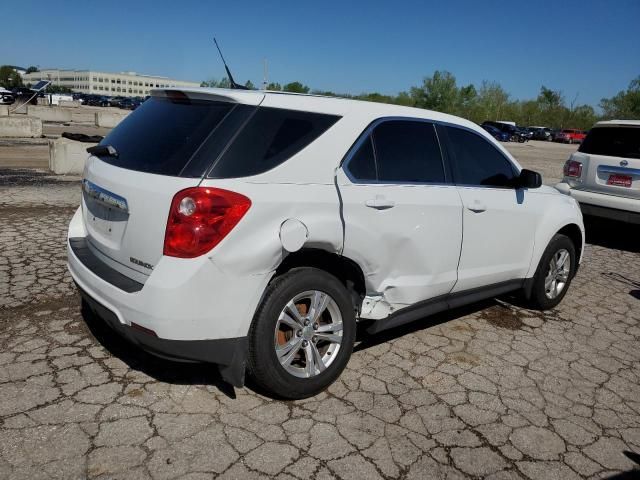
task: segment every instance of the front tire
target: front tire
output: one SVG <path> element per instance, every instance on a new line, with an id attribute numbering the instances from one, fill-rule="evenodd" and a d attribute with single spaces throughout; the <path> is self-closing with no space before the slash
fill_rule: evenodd
<path id="1" fill-rule="evenodd" d="M 575 244 L 565 235 L 556 234 L 550 242 L 542 256 L 535 274 L 529 302 L 531 307 L 540 310 L 547 310 L 556 307 L 563 299 L 575 274 L 577 265 Z"/>
<path id="2" fill-rule="evenodd" d="M 355 311 L 349 292 L 337 278 L 324 271 L 314 268 L 296 268 L 273 280 L 268 286 L 261 304 L 256 312 L 249 334 L 248 374 L 256 385 L 272 396 L 289 399 L 302 399 L 318 394 L 336 380 L 346 366 L 352 352 L 356 333 Z"/>

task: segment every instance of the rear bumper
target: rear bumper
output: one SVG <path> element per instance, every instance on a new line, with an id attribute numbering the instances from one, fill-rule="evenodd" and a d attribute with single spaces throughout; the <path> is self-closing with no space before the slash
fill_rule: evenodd
<path id="1" fill-rule="evenodd" d="M 242 376 L 246 354 L 246 339 L 254 313 L 273 272 L 261 273 L 240 273 L 219 267 L 208 255 L 193 259 L 161 258 L 143 284 L 132 280 L 108 267 L 92 254 L 79 209 L 71 220 L 67 245 L 68 269 L 83 296 L 100 317 L 124 338 L 154 354 L 173 359 L 208 362 L 220 365 L 223 378 L 233 384 L 240 384 Z"/>
<path id="2" fill-rule="evenodd" d="M 555 187 L 562 192 L 572 196 L 579 202 L 583 214 L 613 219 L 630 223 L 640 223 L 640 200 L 631 198 L 581 190 L 572 188 L 567 183 L 562 182 Z"/>
<path id="3" fill-rule="evenodd" d="M 79 287 L 81 295 L 94 314 L 100 319 L 111 329 L 121 337 L 132 344 L 154 355 L 164 358 L 177 361 L 200 362 L 212 363 L 217 365 L 224 380 L 237 387 L 243 387 L 248 343 L 247 337 L 210 340 L 170 340 L 159 338 L 152 334 L 121 323 L 115 313 L 102 305 Z"/>

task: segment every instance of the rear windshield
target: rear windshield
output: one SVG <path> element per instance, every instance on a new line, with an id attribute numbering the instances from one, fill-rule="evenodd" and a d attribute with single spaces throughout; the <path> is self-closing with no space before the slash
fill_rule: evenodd
<path id="1" fill-rule="evenodd" d="M 624 127 L 607 127 L 593 128 L 588 134 L 580 146 L 579 151 L 587 154 L 591 154 L 611 156 L 626 158 L 640 158 L 640 127 Z"/>
<path id="2" fill-rule="evenodd" d="M 179 176 L 197 151 L 209 136 L 230 112 L 235 106 L 231 103 L 191 100 L 185 97 L 178 98 L 152 97 L 129 115 L 110 133 L 99 144 L 110 145 L 116 149 L 118 156 L 100 156 L 101 160 L 122 168 L 164 175 Z M 187 176 L 199 177 L 203 175 L 206 168 L 204 164 L 199 170 L 190 172 Z"/>
<path id="3" fill-rule="evenodd" d="M 175 98 L 163 97 L 152 97 L 125 118 L 100 144 L 114 146 L 119 156 L 100 155 L 101 160 L 122 168 L 162 175 L 201 178 L 208 170 L 210 178 L 229 178 L 256 175 L 275 167 L 300 151 L 316 139 L 341 117 L 307 112 L 211 101 L 193 100 L 183 95 Z"/>
<path id="4" fill-rule="evenodd" d="M 332 115 L 266 107 L 260 107 L 246 124 L 220 159 L 216 161 L 208 176 L 212 178 L 230 178 L 256 175 L 267 171 L 281 164 L 306 147 L 320 136 L 337 121 L 340 117 Z"/>

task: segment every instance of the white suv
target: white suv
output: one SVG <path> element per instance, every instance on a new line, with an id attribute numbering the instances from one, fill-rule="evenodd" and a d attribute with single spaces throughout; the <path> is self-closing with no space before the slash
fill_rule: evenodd
<path id="1" fill-rule="evenodd" d="M 599 122 L 592 128 L 576 153 L 572 154 L 565 164 L 563 181 L 555 186 L 558 190 L 571 196 L 578 200 L 584 214 L 608 218 L 640 224 L 640 120 L 613 120 Z"/>
<path id="2" fill-rule="evenodd" d="M 565 295 L 582 255 L 584 234 L 581 212 L 575 200 L 541 184 L 541 175 L 524 169 L 481 127 L 457 117 L 420 109 L 307 95 L 212 89 L 158 90 L 91 151 L 84 171 L 82 204 L 71 221 L 68 236 L 69 269 L 85 300 L 95 313 L 129 341 L 161 357 L 218 364 L 223 378 L 238 387 L 244 384 L 245 370 L 260 387 L 279 397 L 302 398 L 318 393 L 338 377 L 351 355 L 358 321 L 371 333 L 423 318 L 429 314 L 520 289 L 533 306 L 544 309 L 556 306 Z"/>

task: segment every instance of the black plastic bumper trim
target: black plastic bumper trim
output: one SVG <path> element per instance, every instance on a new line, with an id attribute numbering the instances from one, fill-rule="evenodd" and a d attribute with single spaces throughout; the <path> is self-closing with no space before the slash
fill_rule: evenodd
<path id="1" fill-rule="evenodd" d="M 69 239 L 70 247 L 80 262 L 92 272 L 103 280 L 120 289 L 128 293 L 133 293 L 142 290 L 144 284 L 138 282 L 122 274 L 105 263 L 94 254 L 90 249 L 86 237 L 73 237 Z"/>
<path id="2" fill-rule="evenodd" d="M 631 211 L 623 210 L 607 207 L 598 206 L 584 203 L 580 203 L 580 205 L 583 215 L 589 215 L 635 224 L 640 224 L 640 213 Z"/>
<path id="3" fill-rule="evenodd" d="M 121 323 L 114 313 L 94 299 L 85 291 L 78 287 L 83 298 L 95 314 L 124 339 L 153 355 L 172 360 L 179 361 L 212 363 L 217 365 L 223 379 L 235 387 L 243 387 L 244 383 L 248 343 L 247 337 L 242 337 L 223 339 L 193 340 L 172 340 L 159 338 Z"/>

